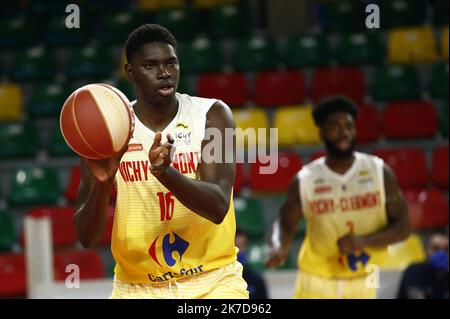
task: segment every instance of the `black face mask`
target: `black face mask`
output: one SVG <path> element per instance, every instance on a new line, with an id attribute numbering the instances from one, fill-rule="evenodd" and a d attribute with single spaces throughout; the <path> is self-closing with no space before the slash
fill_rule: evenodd
<path id="1" fill-rule="evenodd" d="M 350 147 L 345 151 L 343 151 L 335 147 L 335 145 L 327 140 L 324 140 L 325 147 L 328 155 L 335 158 L 342 159 L 348 158 L 351 157 L 354 151 L 356 143 L 356 139 L 353 139 L 350 143 Z"/>

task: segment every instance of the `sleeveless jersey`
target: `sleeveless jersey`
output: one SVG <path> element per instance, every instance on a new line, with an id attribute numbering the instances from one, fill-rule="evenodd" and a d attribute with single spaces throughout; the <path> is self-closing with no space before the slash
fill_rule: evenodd
<path id="1" fill-rule="evenodd" d="M 112 239 L 112 252 L 116 261 L 115 274 L 117 279 L 131 283 L 160 283 L 167 282 L 215 269 L 236 262 L 237 249 L 234 244 L 235 231 L 236 227 L 232 194 L 230 200 L 230 208 L 223 222 L 219 226 L 198 215 L 186 207 L 150 173 L 149 150 L 156 134 L 135 117 L 135 129 L 128 146 L 128 150 L 122 158 L 116 175 L 117 197 Z M 218 100 L 202 98 L 176 93 L 178 104 L 178 112 L 169 125 L 162 132 L 164 144 L 168 132 L 174 139 L 175 157 L 171 165 L 187 178 L 196 179 L 198 164 L 201 156 L 201 144 L 205 133 L 206 115 L 209 109 Z"/>
<path id="2" fill-rule="evenodd" d="M 313 274 L 329 278 L 345 278 L 366 275 L 374 269 L 366 266 L 372 264 L 381 265 L 388 248 L 365 248 L 361 251 L 346 255 L 340 254 L 337 242 L 339 238 L 349 233 L 357 235 L 364 235 L 373 233 L 384 227 L 387 223 L 387 217 L 385 209 L 385 198 L 383 164 L 382 159 L 371 155 L 355 152 L 355 159 L 351 167 L 345 174 L 341 175 L 331 170 L 325 163 L 325 157 L 320 158 L 303 167 L 299 172 L 300 190 L 303 212 L 307 222 L 306 235 L 299 253 L 298 262 L 300 269 Z"/>

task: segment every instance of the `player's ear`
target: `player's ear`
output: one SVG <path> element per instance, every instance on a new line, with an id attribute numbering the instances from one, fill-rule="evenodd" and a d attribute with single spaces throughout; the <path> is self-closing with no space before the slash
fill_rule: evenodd
<path id="1" fill-rule="evenodd" d="M 132 65 L 130 63 L 126 62 L 125 61 L 124 68 L 125 73 L 129 80 L 133 81 L 134 79 L 132 71 Z"/>

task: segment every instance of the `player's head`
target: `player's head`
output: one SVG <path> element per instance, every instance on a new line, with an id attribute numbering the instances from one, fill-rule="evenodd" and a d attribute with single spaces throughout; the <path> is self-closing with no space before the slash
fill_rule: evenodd
<path id="1" fill-rule="evenodd" d="M 132 31 L 129 35 L 125 45 L 125 53 L 126 59 L 125 70 L 128 77 L 134 84 L 136 88 L 138 97 L 145 99 L 153 105 L 164 105 L 174 101 L 174 95 L 178 86 L 179 78 L 179 69 L 178 58 L 176 52 L 177 42 L 173 35 L 165 27 L 155 24 L 145 24 Z"/>
<path id="2" fill-rule="evenodd" d="M 357 113 L 357 109 L 354 103 L 350 100 L 341 96 L 336 96 L 325 99 L 316 105 L 313 111 L 313 116 L 315 123 L 319 128 L 320 137 L 324 143 L 328 155 L 339 158 L 346 158 L 352 155 L 355 147 L 356 139 L 355 117 Z"/>

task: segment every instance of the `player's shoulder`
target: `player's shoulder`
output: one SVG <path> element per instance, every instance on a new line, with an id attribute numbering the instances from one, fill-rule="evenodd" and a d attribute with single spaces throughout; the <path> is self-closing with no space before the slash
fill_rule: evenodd
<path id="1" fill-rule="evenodd" d="M 359 152 L 354 152 L 355 155 L 358 160 L 370 163 L 374 163 L 376 165 L 384 165 L 384 163 L 383 159 L 375 155 L 367 153 Z"/>
<path id="2" fill-rule="evenodd" d="M 321 168 L 325 161 L 325 156 L 322 156 L 318 158 L 303 166 L 299 172 L 299 176 L 302 177 L 312 174 L 315 171 Z"/>
<path id="3" fill-rule="evenodd" d="M 178 100 L 182 102 L 184 104 L 192 105 L 193 106 L 200 107 L 204 106 L 206 107 L 210 107 L 218 101 L 217 99 L 194 96 L 188 94 L 182 93 L 178 93 L 177 91 L 176 95 Z"/>

